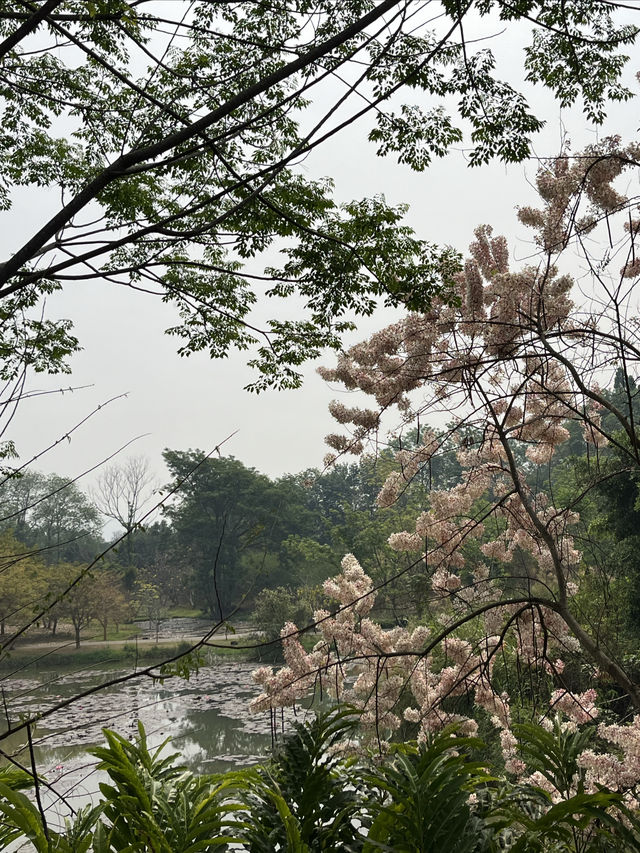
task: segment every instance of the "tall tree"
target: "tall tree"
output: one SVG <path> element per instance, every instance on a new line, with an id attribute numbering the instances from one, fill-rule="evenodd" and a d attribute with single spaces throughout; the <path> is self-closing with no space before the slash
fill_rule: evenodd
<path id="1" fill-rule="evenodd" d="M 41 549 L 44 558 L 49 562 L 64 562 L 88 560 L 95 556 L 100 544 L 101 522 L 98 510 L 76 484 L 59 475 L 51 474 L 42 477 L 40 495 L 32 504 L 28 516 L 28 539 L 30 544 Z"/>
<path id="2" fill-rule="evenodd" d="M 18 476 L 7 477 L 0 481 L 0 528 L 12 532 L 22 542 L 32 547 L 42 549 L 43 559 L 48 562 L 56 562 L 89 559 L 94 556 L 101 541 L 101 522 L 98 510 L 75 482 L 55 474 L 46 475 L 36 471 L 26 470 Z"/>
<path id="3" fill-rule="evenodd" d="M 203 602 L 209 612 L 218 618 L 225 618 L 240 601 L 245 593 L 267 584 L 266 568 L 260 560 L 265 554 L 278 552 L 282 539 L 291 531 L 286 521 L 293 511 L 291 505 L 282 500 L 282 487 L 232 457 L 209 459 L 200 451 L 165 451 L 164 458 L 176 482 L 182 481 L 178 501 L 165 510 L 183 546 L 184 559 L 193 570 L 197 599 Z M 256 559 L 246 563 L 249 554 L 256 555 Z"/>
<path id="4" fill-rule="evenodd" d="M 44 590 L 44 580 L 42 574 L 42 565 L 8 532 L 0 534 L 0 636 L 4 637 L 7 624 L 16 625 L 24 622 L 24 612 L 32 609 L 40 598 Z"/>
<path id="5" fill-rule="evenodd" d="M 18 476 L 6 476 L 0 482 L 0 525 L 3 530 L 13 530 L 17 538 L 23 542 L 28 535 L 28 522 L 29 514 L 35 504 L 44 495 L 44 475 L 39 472 L 31 470 L 22 471 Z"/>
<path id="6" fill-rule="evenodd" d="M 537 252 L 536 261 L 513 268 L 506 238 L 494 236 L 490 226 L 479 227 L 463 272 L 457 277 L 458 305 L 435 304 L 429 313 L 413 313 L 342 354 L 334 368 L 321 371 L 326 378 L 374 397 L 372 410 L 333 405 L 335 415 L 351 434 L 327 437 L 336 452 L 361 451 L 369 432 L 376 431 L 380 412 L 396 405 L 405 425 L 408 412 L 421 423 L 429 413 L 457 411 L 459 418 L 454 434 L 461 473 L 459 483 L 432 489 L 410 523 L 390 536 L 389 545 L 429 571 L 428 595 L 438 615 L 435 623 L 408 634 L 385 635 L 363 618 L 373 604 L 372 582 L 351 554 L 344 558 L 342 574 L 324 587 L 341 607 L 334 621 L 322 618 L 325 647 L 307 656 L 287 626 L 288 678 L 268 679 L 265 702 L 281 702 L 280 690 L 304 691 L 315 674 L 333 666 L 342 678 L 349 657 L 364 667 L 353 694 L 382 725 L 394 730 L 402 723 L 397 711 L 403 691 L 412 692 L 410 716 L 426 732 L 456 719 L 454 698 L 466 717 L 472 695 L 478 707 L 489 712 L 507 744 L 513 698 L 504 689 L 506 660 L 511 656 L 516 689 L 525 670 L 530 683 L 521 700 L 533 713 L 564 712 L 576 723 L 596 718 L 595 690 L 580 692 L 565 670 L 565 657 L 575 653 L 609 691 L 612 683 L 638 715 L 640 711 L 640 683 L 635 665 L 610 633 L 613 597 L 620 575 L 619 555 L 610 550 L 595 568 L 585 551 L 579 512 L 591 513 L 602 495 L 617 489 L 622 517 L 608 520 L 613 536 L 634 529 L 635 482 L 640 474 L 640 433 L 636 425 L 636 387 L 640 348 L 638 301 L 639 268 L 637 196 L 622 195 L 620 177 L 640 168 L 640 144 L 610 137 L 572 157 L 566 153 L 538 167 L 539 206 L 519 209 L 520 222 L 532 228 Z M 376 500 L 380 507 L 394 507 L 435 456 L 447 449 L 444 435 L 426 429 L 417 445 L 395 450 L 395 463 Z M 584 479 L 571 494 L 565 479 L 566 465 L 552 466 L 558 450 L 573 438 L 565 423 L 574 422 L 588 451 Z M 588 275 L 577 284 L 570 271 L 576 263 L 569 250 L 580 252 Z"/>
<path id="7" fill-rule="evenodd" d="M 92 494 L 93 501 L 103 515 L 121 525 L 126 534 L 125 547 L 127 558 L 127 566 L 131 568 L 133 556 L 133 535 L 139 524 L 143 507 L 148 503 L 154 492 L 156 484 L 147 459 L 139 456 L 129 458 L 124 464 L 108 466 L 99 476 L 96 487 Z"/>

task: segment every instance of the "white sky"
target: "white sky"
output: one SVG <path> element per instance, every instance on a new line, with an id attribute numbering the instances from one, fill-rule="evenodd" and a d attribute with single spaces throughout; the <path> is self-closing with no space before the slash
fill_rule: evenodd
<path id="1" fill-rule="evenodd" d="M 38 460 L 34 467 L 73 477 L 94 466 L 128 442 L 137 439 L 120 457 L 122 461 L 129 455 L 146 455 L 163 483 L 168 479 L 160 455 L 164 448 L 184 450 L 195 447 L 208 451 L 232 433 L 223 450 L 272 477 L 320 465 L 326 450 L 322 437 L 334 428 L 326 406 L 340 391 L 330 389 L 315 373 L 315 364 L 306 367 L 304 388 L 296 391 L 249 394 L 242 387 L 253 378 L 245 363 L 246 354 L 232 354 L 226 360 L 212 361 L 202 353 L 182 360 L 176 353 L 178 341 L 162 334 L 176 320 L 172 309 L 149 296 L 92 282 L 73 286 L 49 300 L 49 314 L 73 318 L 83 350 L 72 359 L 72 376 L 31 378 L 30 389 L 91 385 L 86 390 L 24 401 L 12 425 L 11 434 L 24 461 L 60 438 L 58 446 Z M 491 223 L 497 233 L 524 236 L 515 219 L 515 207 L 536 199 L 528 183 L 535 176 L 535 162 L 507 168 L 497 162 L 473 171 L 465 167 L 463 153 L 455 153 L 419 175 L 391 159 L 377 159 L 361 128 L 352 128 L 317 151 L 303 164 L 311 176 L 332 175 L 339 200 L 384 194 L 390 203 L 410 203 L 409 220 L 419 237 L 465 249 L 477 224 Z M 563 126 L 568 130 L 574 151 L 608 133 L 619 132 L 628 140 L 638 127 L 638 100 L 612 107 L 609 122 L 596 132 L 587 127 L 579 111 L 561 113 L 549 98 L 533 94 L 548 125 L 536 142 L 537 155 L 552 155 L 559 150 Z M 53 202 L 46 194 L 27 192 L 21 196 L 11 214 L 10 227 L 0 235 L 0 249 L 5 252 L 33 218 L 33 211 Z M 358 322 L 359 329 L 349 342 L 361 339 L 392 318 L 389 312 Z M 97 406 L 118 395 L 127 395 L 103 408 L 68 440 L 62 437 Z M 528 253 L 526 242 L 515 242 L 515 259 Z M 86 488 L 96 476 L 91 475 L 80 482 Z M 330 353 L 320 362 L 331 364 L 335 357 Z"/>

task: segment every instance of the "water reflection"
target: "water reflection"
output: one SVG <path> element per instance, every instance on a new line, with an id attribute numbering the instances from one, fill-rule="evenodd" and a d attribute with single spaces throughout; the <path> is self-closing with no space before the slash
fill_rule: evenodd
<path id="1" fill-rule="evenodd" d="M 255 763 L 268 754 L 272 741 L 268 714 L 252 717 L 248 711 L 248 701 L 258 692 L 250 676 L 255 664 L 234 662 L 203 667 L 191 680 L 169 679 L 162 684 L 150 680 L 125 682 L 86 697 L 52 714 L 33 730 L 37 768 L 49 778 L 76 777 L 76 769 L 87 766 L 86 748 L 103 742 L 101 729 L 106 726 L 129 738 L 135 737 L 139 720 L 145 727 L 151 747 L 155 747 L 167 738 L 173 740 L 169 748 L 181 754 L 181 762 L 195 772 L 218 772 L 236 766 Z M 117 670 L 102 669 L 94 672 L 70 672 L 51 677 L 4 681 L 5 694 L 14 719 L 21 714 L 43 711 L 73 695 L 117 676 Z M 29 763 L 25 735 L 19 733 L 2 743 L 2 748 L 25 764 Z"/>
<path id="2" fill-rule="evenodd" d="M 130 739 L 135 738 L 139 720 L 144 724 L 150 748 L 154 748 L 170 737 L 167 753 L 179 753 L 179 761 L 195 773 L 214 773 L 257 763 L 268 755 L 272 744 L 269 714 L 251 716 L 247 704 L 259 691 L 250 676 L 256 664 L 235 661 L 218 663 L 204 667 L 188 681 L 177 678 L 167 679 L 162 684 L 149 679 L 129 681 L 108 687 L 59 709 L 31 727 L 37 772 L 51 787 L 41 789 L 48 825 L 60 830 L 73 809 L 95 802 L 100 783 L 106 781 L 106 774 L 96 768 L 97 761 L 86 751 L 93 746 L 104 744 L 103 727 L 109 728 Z M 69 668 L 61 671 L 1 678 L 6 724 L 0 723 L 0 731 L 7 728 L 7 721 L 13 725 L 26 715 L 32 717 L 90 689 L 126 673 L 102 662 L 91 670 Z M 0 741 L 0 748 L 26 767 L 31 766 L 25 731 Z M 284 715 L 285 726 L 294 717 L 288 710 Z M 9 850 L 25 849 L 17 841 Z"/>
<path id="3" fill-rule="evenodd" d="M 238 720 L 224 716 L 213 710 L 197 712 L 193 711 L 187 714 L 181 727 L 183 733 L 173 739 L 172 744 L 181 754 L 183 762 L 195 770 L 208 773 L 224 771 L 231 767 L 256 763 L 268 753 L 271 745 L 271 735 L 266 733 L 248 732 L 238 725 Z"/>

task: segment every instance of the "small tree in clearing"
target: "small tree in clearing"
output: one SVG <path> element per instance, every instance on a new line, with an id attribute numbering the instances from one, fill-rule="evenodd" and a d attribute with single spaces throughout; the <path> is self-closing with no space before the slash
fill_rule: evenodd
<path id="1" fill-rule="evenodd" d="M 376 409 L 363 409 L 332 403 L 333 416 L 351 432 L 327 437 L 337 453 L 360 453 L 377 434 L 381 413 L 396 406 L 403 420 L 398 434 L 418 426 L 419 441 L 394 451 L 397 465 L 378 495 L 379 507 L 388 507 L 453 439 L 462 469 L 462 482 L 447 490 L 432 490 L 412 529 L 394 533 L 388 541 L 395 550 L 416 553 L 416 566 L 428 566 L 433 625 L 384 631 L 368 617 L 377 591 L 352 554 L 345 558 L 341 575 L 325 583 L 325 592 L 338 602 L 338 609 L 313 614 L 324 638 L 307 654 L 298 641 L 296 625 L 288 623 L 282 631 L 287 667 L 274 674 L 265 666 L 255 673 L 265 692 L 253 704 L 254 711 L 294 702 L 318 684 L 363 708 L 363 721 L 379 739 L 400 727 L 403 718 L 418 725 L 420 738 L 455 720 L 469 733 L 477 728 L 470 702 L 492 715 L 510 770 L 524 770 L 514 751 L 511 696 L 505 689 L 503 660 L 509 658 L 538 681 L 529 702 L 537 716 L 561 711 L 575 724 L 597 718 L 596 690 L 573 693 L 563 675 L 566 654 L 578 652 L 623 693 L 640 714 L 640 685 L 613 649 L 599 619 L 590 618 L 577 593 L 591 571 L 576 546 L 582 504 L 600 482 L 640 470 L 639 434 L 634 419 L 635 372 L 640 355 L 637 285 L 640 270 L 638 200 L 621 195 L 614 183 L 624 171 L 640 166 L 640 145 L 623 146 L 614 136 L 574 157 L 564 155 L 541 165 L 537 177 L 541 208 L 521 208 L 519 220 L 534 229 L 536 252 L 529 264 L 511 271 L 507 243 L 487 226 L 479 227 L 463 271 L 457 278 L 457 306 L 436 302 L 428 314 L 413 313 L 344 353 L 335 368 L 319 371 L 327 379 L 375 397 Z M 555 500 L 552 463 L 575 432 L 582 435 L 585 470 L 570 499 Z M 420 425 L 440 412 L 457 419 L 444 435 Z M 604 390 L 616 373 L 623 402 L 616 404 Z M 605 590 L 618 567 L 603 565 L 600 588 Z M 634 734 L 623 746 L 630 756 L 639 741 Z"/>
<path id="2" fill-rule="evenodd" d="M 168 617 L 169 613 L 168 607 L 161 588 L 148 579 L 148 573 L 142 573 L 135 585 L 135 593 L 134 606 L 138 613 L 148 620 L 149 631 L 155 631 L 155 642 L 158 643 L 160 626 Z"/>
<path id="3" fill-rule="evenodd" d="M 75 581 L 75 585 L 66 591 L 60 602 L 58 607 L 60 615 L 69 619 L 73 625 L 76 649 L 80 647 L 82 629 L 87 627 L 96 617 L 96 615 L 102 604 L 102 597 L 91 576 L 83 576 L 84 565 L 62 564 L 55 566 L 60 585 L 69 585 Z"/>
<path id="4" fill-rule="evenodd" d="M 94 576 L 92 581 L 94 593 L 96 597 L 95 619 L 102 627 L 103 642 L 107 642 L 107 633 L 110 625 L 115 625 L 116 629 L 120 623 L 127 620 L 131 615 L 130 607 L 121 589 L 122 584 L 121 579 L 115 571 L 101 571 Z"/>

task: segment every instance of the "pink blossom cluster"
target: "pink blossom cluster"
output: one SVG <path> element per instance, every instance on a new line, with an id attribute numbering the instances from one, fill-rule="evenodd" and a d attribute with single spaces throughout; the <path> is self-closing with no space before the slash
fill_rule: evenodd
<path id="1" fill-rule="evenodd" d="M 591 690 L 574 696 L 562 686 L 563 652 L 586 650 L 600 669 L 632 695 L 635 687 L 622 666 L 605 654 L 597 626 L 587 625 L 579 610 L 579 584 L 587 571 L 577 544 L 579 513 L 531 484 L 549 474 L 549 463 L 570 438 L 582 433 L 588 454 L 596 454 L 621 429 L 633 438 L 635 428 L 609 406 L 606 420 L 601 414 L 607 400 L 598 384 L 625 359 L 634 364 L 640 351 L 638 308 L 626 278 L 639 274 L 633 242 L 638 232 L 638 220 L 616 182 L 639 159 L 640 145 L 623 146 L 614 136 L 591 147 L 577 158 L 562 156 L 542 164 L 537 177 L 540 206 L 520 209 L 520 220 L 532 228 L 539 254 L 516 270 L 510 263 L 508 244 L 488 226 L 477 228 L 468 259 L 455 278 L 456 301 L 434 300 L 428 313 L 412 313 L 340 355 L 336 367 L 319 371 L 328 380 L 373 399 L 371 408 L 332 403 L 332 415 L 351 432 L 329 438 L 334 452 L 361 452 L 370 432 L 378 433 L 381 413 L 397 406 L 404 428 L 419 417 L 420 431 L 417 444 L 396 450 L 394 467 L 376 498 L 380 510 L 392 505 L 415 477 L 443 453 L 454 453 L 463 470 L 458 486 L 432 490 L 412 521 L 388 538 L 392 549 L 413 553 L 430 578 L 426 593 L 441 642 L 422 629 L 385 631 L 368 617 L 375 596 L 372 583 L 352 556 L 345 558 L 342 573 L 325 583 L 325 592 L 338 603 L 337 611 L 314 614 L 322 638 L 309 654 L 300 646 L 295 626 L 286 626 L 283 636 L 287 666 L 275 672 L 258 671 L 264 691 L 253 707 L 265 708 L 300 700 L 311 688 L 323 688 L 362 707 L 364 723 L 392 733 L 403 717 L 418 724 L 422 736 L 456 717 L 448 700 L 466 693 L 488 712 L 500 733 L 509 768 L 524 773 L 510 733 L 510 696 L 493 688 L 493 669 L 498 653 L 511 654 L 552 681 L 551 709 L 565 716 L 565 726 L 576 726 L 596 718 L 595 696 Z M 562 252 L 570 243 L 586 253 L 585 233 L 605 227 L 607 244 L 613 246 L 617 212 L 624 221 L 618 245 L 628 250 L 618 286 L 601 264 L 586 256 L 589 282 L 576 287 L 574 261 L 566 272 Z M 423 426 L 431 414 L 456 418 L 446 439 Z M 612 755 L 609 772 L 615 776 L 620 756 Z M 611 435 L 603 425 L 617 419 Z M 469 732 L 474 722 L 460 720 Z M 603 773 L 606 759 L 597 756 Z"/>
<path id="2" fill-rule="evenodd" d="M 598 447 L 608 440 L 594 418 L 584 410 L 584 394 L 590 406 L 595 399 L 565 358 L 582 345 L 590 348 L 600 315 L 577 310 L 570 296 L 575 279 L 559 270 L 557 259 L 571 238 L 584 233 L 587 219 L 592 224 L 623 207 L 628 200 L 612 185 L 621 173 L 636 163 L 640 147 L 635 143 L 624 148 L 617 137 L 610 137 L 573 159 L 563 155 L 542 165 L 536 178 L 543 207 L 520 209 L 520 219 L 533 228 L 544 253 L 539 262 L 511 271 L 507 243 L 486 225 L 477 228 L 468 259 L 456 278 L 459 306 L 435 299 L 428 314 L 410 314 L 342 355 L 336 367 L 319 371 L 327 378 L 374 397 L 382 410 L 396 404 L 404 413 L 411 412 L 411 394 L 430 385 L 434 397 L 426 406 L 436 409 L 446 402 L 449 412 L 474 398 L 474 385 L 493 386 L 494 392 L 484 406 L 491 408 L 481 446 L 475 449 L 476 458 L 485 453 L 485 461 L 504 459 L 504 437 L 528 443 L 527 456 L 533 464 L 545 465 L 568 435 L 563 423 L 572 419 L 593 424 L 585 436 Z M 338 422 L 354 424 L 354 437 L 341 443 L 332 435 L 331 445 L 340 452 L 358 447 L 367 429 L 378 429 L 376 412 L 333 404 Z M 382 495 L 386 506 L 402 484 L 398 480 L 387 483 Z M 632 276 L 638 253 L 631 250 L 623 275 Z M 636 220 L 624 218 L 623 226 L 632 240 L 637 234 Z M 405 459 L 399 461 L 406 481 L 412 475 Z M 576 212 L 582 202 L 590 206 L 581 220 Z"/>
<path id="3" fill-rule="evenodd" d="M 436 665 L 429 643 L 433 636 L 427 627 L 383 629 L 367 616 L 375 597 L 371 581 L 351 554 L 346 556 L 340 574 L 326 582 L 325 589 L 340 605 L 334 613 L 319 611 L 314 615 L 323 638 L 307 653 L 299 641 L 297 626 L 287 622 L 282 632 L 286 666 L 279 668 L 261 667 L 254 672 L 254 680 L 263 687 L 263 693 L 250 704 L 253 713 L 296 703 L 308 697 L 310 690 L 322 690 L 361 709 L 363 730 L 384 748 L 386 741 L 381 737 L 397 731 L 403 719 L 418 725 L 418 740 L 455 722 L 461 735 L 477 734 L 477 720 L 445 709 L 446 699 L 473 694 L 476 707 L 484 709 L 498 730 L 506 769 L 525 783 L 546 789 L 556 803 L 563 796 L 541 772 L 529 772 L 511 728 L 511 708 L 508 694 L 494 690 L 491 677 L 496 651 L 503 644 L 503 635 L 486 636 L 477 643 L 449 634 L 440 643 L 441 659 Z M 626 793 L 640 782 L 640 715 L 629 725 L 599 725 L 598 735 L 618 748 L 619 754 L 584 750 L 578 760 L 588 791 L 603 786 Z M 552 692 L 549 702 L 551 711 L 567 718 L 561 728 L 572 730 L 597 718 L 596 691 L 592 689 L 576 695 L 561 687 Z M 519 634 L 523 638 L 535 632 L 536 620 L 523 613 L 519 617 Z M 522 639 L 521 656 L 540 654 L 540 649 Z M 557 658 L 549 668 L 559 676 L 565 665 Z M 500 617 L 514 615 L 514 610 L 504 607 Z M 550 717 L 540 720 L 549 729 L 553 728 Z M 478 572 L 480 583 L 486 576 L 486 568 Z M 630 795 L 628 804 L 637 806 Z"/>
<path id="4" fill-rule="evenodd" d="M 635 716 L 631 724 L 619 725 L 600 724 L 597 729 L 598 738 L 613 745 L 613 752 L 598 750 L 597 746 L 584 750 L 577 758 L 578 772 L 572 781 L 570 795 L 578 794 L 580 781 L 588 792 L 594 793 L 604 788 L 624 794 L 625 805 L 636 811 L 640 806 L 635 792 L 640 780 L 640 716 Z M 540 723 L 551 732 L 559 725 L 562 731 L 575 731 L 577 725 L 590 722 L 598 713 L 594 705 L 595 691 L 591 690 L 573 697 L 565 691 L 556 691 L 552 699 L 553 709 L 567 715 L 570 719 L 562 723 L 558 716 L 555 723 L 547 716 Z M 507 770 L 517 775 L 521 782 L 542 788 L 550 794 L 554 802 L 560 801 L 568 792 L 560 792 L 547 777 L 538 771 L 529 774 L 526 764 L 522 758 L 519 743 L 513 732 L 506 728 L 501 731 L 501 744 Z"/>
<path id="5" fill-rule="evenodd" d="M 594 228 L 602 212 L 612 213 L 624 206 L 626 199 L 613 185 L 618 176 L 637 161 L 640 148 L 636 143 L 623 147 L 619 136 L 611 136 L 594 145 L 588 146 L 582 154 L 572 162 L 570 157 L 564 154 L 546 163 L 539 169 L 536 181 L 538 192 L 545 206 L 539 209 L 524 207 L 519 209 L 519 218 L 523 223 L 536 229 L 538 242 L 546 251 L 559 251 L 566 245 L 574 233 L 586 234 Z M 576 216 L 575 209 L 582 196 L 586 196 L 591 205 L 583 216 Z"/>
<path id="6" fill-rule="evenodd" d="M 563 688 L 553 691 L 550 700 L 550 704 L 551 708 L 557 711 L 561 711 L 573 722 L 579 725 L 593 721 L 599 715 L 599 709 L 595 706 L 596 694 L 595 689 L 590 689 L 580 694 L 572 693 Z"/>
<path id="7" fill-rule="evenodd" d="M 299 702 L 313 690 L 320 690 L 360 708 L 362 726 L 380 738 L 380 732 L 391 733 L 399 728 L 403 717 L 419 724 L 419 739 L 453 722 L 459 723 L 463 732 L 474 733 L 478 725 L 473 719 L 444 709 L 443 701 L 465 694 L 475 694 L 476 705 L 486 709 L 499 727 L 507 727 L 510 719 L 509 698 L 506 693 L 498 694 L 492 689 L 491 677 L 496 651 L 503 639 L 498 635 L 483 636 L 481 642 L 471 642 L 452 635 L 446 636 L 440 647 L 442 658 L 436 662 L 428 651 L 431 631 L 425 625 L 409 630 L 401 626 L 386 630 L 367 616 L 375 598 L 371 581 L 351 554 L 343 560 L 342 573 L 324 583 L 325 593 L 339 604 L 336 612 L 317 611 L 313 618 L 322 637 L 310 652 L 306 652 L 299 640 L 296 626 L 288 622 L 283 629 L 282 636 L 286 666 L 276 670 L 262 666 L 253 675 L 264 691 L 251 704 L 251 711 L 256 712 Z M 486 582 L 486 572 L 480 570 L 479 583 Z"/>
<path id="8" fill-rule="evenodd" d="M 591 749 L 585 751 L 578 757 L 578 764 L 586 771 L 585 782 L 588 790 L 597 790 L 599 786 L 605 786 L 610 789 L 621 792 L 629 791 L 640 783 L 640 715 L 636 715 L 629 725 L 609 725 L 601 724 L 598 728 L 598 735 L 612 744 L 619 750 L 618 754 L 610 753 L 598 753 Z M 627 800 L 628 805 L 635 809 L 639 808 L 638 799 L 634 796 Z"/>

